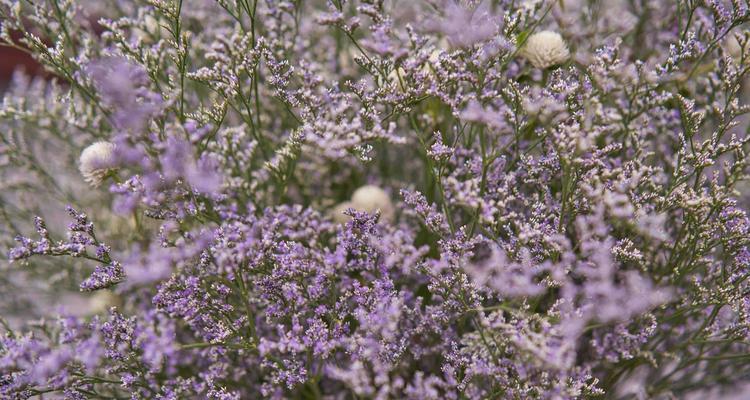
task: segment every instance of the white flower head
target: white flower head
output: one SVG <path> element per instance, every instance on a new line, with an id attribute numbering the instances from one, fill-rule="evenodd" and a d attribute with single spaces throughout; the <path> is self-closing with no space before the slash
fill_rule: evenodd
<path id="1" fill-rule="evenodd" d="M 116 167 L 114 155 L 115 144 L 105 141 L 101 141 L 92 144 L 82 151 L 79 161 L 79 169 L 85 181 L 95 187 L 99 186 L 110 171 Z"/>
<path id="2" fill-rule="evenodd" d="M 522 56 L 531 62 L 534 67 L 544 69 L 563 63 L 570 57 L 570 53 L 566 44 L 562 37 L 559 33 L 550 31 L 542 31 L 533 34 L 529 37 L 521 51 Z"/>
<path id="3" fill-rule="evenodd" d="M 348 222 L 351 218 L 347 215 L 343 213 L 350 208 L 353 208 L 353 204 L 349 201 L 345 201 L 336 205 L 330 212 L 331 217 L 335 223 L 342 224 Z"/>
<path id="4" fill-rule="evenodd" d="M 88 307 L 88 314 L 92 315 L 106 313 L 112 307 L 120 307 L 122 304 L 122 300 L 120 296 L 110 290 L 103 289 L 97 291 L 89 298 Z"/>
<path id="5" fill-rule="evenodd" d="M 382 189 L 373 185 L 367 185 L 361 187 L 354 192 L 351 199 L 351 206 L 358 211 L 364 212 L 373 213 L 379 210 L 384 220 L 391 221 L 395 214 L 395 209 L 388 194 Z"/>

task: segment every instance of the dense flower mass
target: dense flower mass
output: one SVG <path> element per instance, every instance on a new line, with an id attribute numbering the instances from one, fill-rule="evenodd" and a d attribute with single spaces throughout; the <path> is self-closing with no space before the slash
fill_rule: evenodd
<path id="1" fill-rule="evenodd" d="M 241 0 L 0 0 L 0 45 L 29 53 L 46 71 L 35 78 L 18 70 L 0 102 L 0 240 L 9 258 L 0 265 L 0 395 L 1 399 L 710 399 L 750 397 L 750 91 L 750 3 L 746 0 L 323 0 L 301 1 Z"/>

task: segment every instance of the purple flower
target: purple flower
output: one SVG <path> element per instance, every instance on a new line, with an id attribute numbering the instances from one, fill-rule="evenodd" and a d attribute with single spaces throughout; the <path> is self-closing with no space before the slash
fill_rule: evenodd
<path id="1" fill-rule="evenodd" d="M 79 287 L 83 291 L 92 291 L 110 287 L 123 281 L 125 278 L 124 272 L 122 266 L 117 262 L 113 262 L 110 264 L 96 267 L 93 273 L 81 283 Z"/>
<path id="2" fill-rule="evenodd" d="M 146 87 L 149 82 L 147 71 L 141 66 L 123 57 L 108 57 L 93 61 L 87 65 L 85 70 L 98 92 L 105 106 L 112 110 L 112 119 L 116 129 L 127 130 L 138 134 L 146 127 L 150 119 L 160 112 L 162 105 L 162 99 L 159 94 L 149 91 Z"/>
<path id="3" fill-rule="evenodd" d="M 750 185 L 750 117 L 748 34 L 750 7 L 740 1 L 635 1 L 531 0 L 414 2 L 358 1 L 147 2 L 118 1 L 94 27 L 80 14 L 84 1 L 70 0 L 49 9 L 1 2 L 3 46 L 28 49 L 55 79 L 15 74 L 0 103 L 0 238 L 11 247 L 0 271 L 0 398 L 286 399 L 290 398 L 455 399 L 721 398 L 744 395 L 750 373 Z M 107 181 L 107 191 L 86 188 Z M 55 310 L 75 310 L 75 315 L 54 315 Z"/>

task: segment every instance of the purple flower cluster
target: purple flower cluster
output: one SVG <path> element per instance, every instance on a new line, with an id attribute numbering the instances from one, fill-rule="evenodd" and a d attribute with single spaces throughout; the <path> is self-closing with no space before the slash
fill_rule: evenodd
<path id="1" fill-rule="evenodd" d="M 0 104 L 0 242 L 8 247 L 8 262 L 0 265 L 0 314 L 0 397 L 6 398 L 269 399 L 602 399 L 743 398 L 750 395 L 750 157 L 750 4 L 741 0 L 537 0 L 388 2 L 367 0 L 293 1 L 117 1 L 109 8 L 88 0 L 49 1 L 50 7 L 0 0 L 0 44 L 26 49 L 50 72 L 49 79 L 30 80 L 19 73 Z M 28 312 L 14 294 L 35 305 Z"/>

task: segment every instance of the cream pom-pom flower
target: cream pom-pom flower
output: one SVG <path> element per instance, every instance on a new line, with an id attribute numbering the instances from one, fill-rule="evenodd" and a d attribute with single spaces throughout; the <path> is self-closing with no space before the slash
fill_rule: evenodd
<path id="1" fill-rule="evenodd" d="M 361 212 L 373 213 L 379 211 L 384 221 L 393 221 L 395 214 L 395 209 L 389 195 L 382 189 L 373 185 L 366 185 L 357 189 L 353 194 L 350 201 L 346 201 L 338 204 L 331 211 L 331 216 L 335 223 L 345 223 L 351 218 L 344 213 L 347 209 L 351 208 Z"/>
<path id="2" fill-rule="evenodd" d="M 389 221 L 393 219 L 395 212 L 394 206 L 388 194 L 382 189 L 373 185 L 367 185 L 361 187 L 354 192 L 351 199 L 352 207 L 357 210 L 372 213 L 379 210 L 383 218 Z"/>
<path id="3" fill-rule="evenodd" d="M 351 218 L 347 215 L 343 213 L 350 208 L 353 208 L 351 201 L 345 201 L 338 204 L 330 210 L 330 215 L 334 222 L 340 224 L 345 223 Z"/>
<path id="4" fill-rule="evenodd" d="M 559 33 L 551 31 L 542 31 L 533 34 L 529 37 L 521 51 L 522 56 L 531 62 L 534 67 L 544 69 L 563 63 L 570 57 L 570 53 L 566 43 Z"/>
<path id="5" fill-rule="evenodd" d="M 122 298 L 117 294 L 109 290 L 104 289 L 96 291 L 89 299 L 88 306 L 88 314 L 92 315 L 106 313 L 112 307 L 120 307 L 122 304 Z"/>
<path id="6" fill-rule="evenodd" d="M 110 171 L 116 167 L 114 155 L 115 144 L 105 141 L 101 141 L 92 144 L 83 150 L 80 156 L 79 163 L 79 170 L 85 181 L 95 187 L 99 186 Z"/>

